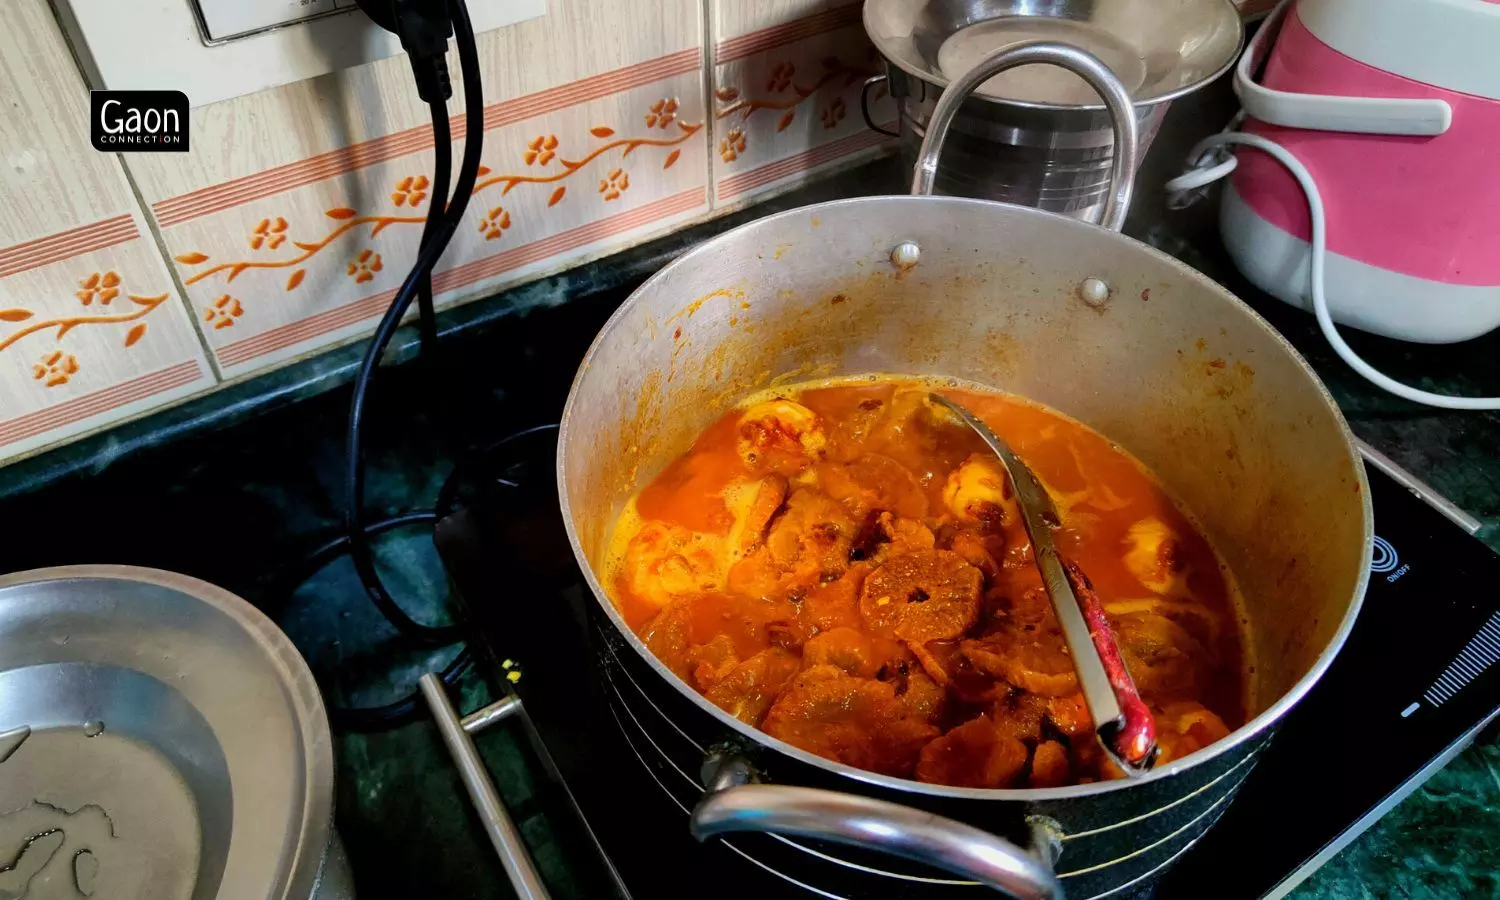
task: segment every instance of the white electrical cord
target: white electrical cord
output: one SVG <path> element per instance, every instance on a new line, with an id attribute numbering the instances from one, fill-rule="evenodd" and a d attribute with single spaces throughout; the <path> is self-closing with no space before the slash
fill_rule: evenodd
<path id="1" fill-rule="evenodd" d="M 1203 195 L 1202 189 L 1231 174 L 1237 169 L 1238 159 L 1232 154 L 1209 144 L 1205 141 L 1200 143 L 1191 156 L 1193 167 L 1177 177 L 1167 182 L 1165 188 L 1169 196 L 1168 203 L 1170 208 L 1179 209 L 1190 205 Z M 1241 109 L 1222 130 L 1221 134 L 1235 133 L 1246 117 L 1246 113 Z"/>
<path id="2" fill-rule="evenodd" d="M 1314 313 L 1323 334 L 1340 358 L 1369 382 L 1394 395 L 1423 405 L 1456 410 L 1500 410 L 1500 397 L 1457 397 L 1433 393 L 1408 386 L 1385 375 L 1359 357 L 1338 332 L 1330 312 L 1324 289 L 1327 252 L 1324 204 L 1312 175 L 1292 153 L 1280 145 L 1261 136 L 1241 132 L 1228 131 L 1203 139 L 1188 155 L 1198 167 L 1166 183 L 1166 190 L 1172 195 L 1198 189 L 1229 174 L 1235 168 L 1232 157 L 1207 168 L 1205 155 L 1217 148 L 1229 145 L 1248 146 L 1268 154 L 1288 170 L 1304 192 L 1308 204 L 1311 223 L 1311 242 L 1310 287 Z"/>

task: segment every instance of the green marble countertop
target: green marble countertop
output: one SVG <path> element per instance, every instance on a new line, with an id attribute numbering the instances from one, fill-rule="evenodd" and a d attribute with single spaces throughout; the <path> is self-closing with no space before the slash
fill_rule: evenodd
<path id="1" fill-rule="evenodd" d="M 1500 784 L 1500 748 L 1492 732 L 1486 744 L 1482 739 L 1435 775 L 1425 784 L 1288 895 L 1296 900 L 1384 900 L 1388 898 L 1500 898 Z"/>

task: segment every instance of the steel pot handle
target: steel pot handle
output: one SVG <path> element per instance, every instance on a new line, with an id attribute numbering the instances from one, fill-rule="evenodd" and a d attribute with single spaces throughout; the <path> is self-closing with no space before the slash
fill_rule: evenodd
<path id="1" fill-rule="evenodd" d="M 869 98 L 869 91 L 878 84 L 884 84 L 888 82 L 888 74 L 880 74 L 866 78 L 861 91 L 861 113 L 867 127 L 876 132 L 891 137 L 900 137 L 900 133 L 880 126 L 875 122 L 871 113 Z"/>
<path id="2" fill-rule="evenodd" d="M 550 895 L 522 838 L 520 832 L 507 812 L 472 738 L 477 733 L 521 711 L 520 699 L 507 697 L 460 719 L 437 675 L 428 672 L 419 678 L 419 688 L 436 722 L 442 739 L 459 770 L 464 785 L 519 900 L 549 900 Z"/>
<path id="3" fill-rule="evenodd" d="M 694 809 L 690 822 L 691 832 L 698 840 L 739 831 L 805 837 L 873 850 L 927 864 L 1005 892 L 1019 900 L 1065 900 L 1062 886 L 1050 867 L 1051 846 L 1046 847 L 1047 861 L 1004 839 L 963 823 L 894 803 L 833 791 L 793 786 L 749 783 L 753 772 L 745 761 L 733 757 L 719 765 L 709 783 L 710 790 Z"/>
<path id="4" fill-rule="evenodd" d="M 1263 23 L 1235 67 L 1233 87 L 1246 113 L 1259 121 L 1290 128 L 1370 134 L 1433 136 L 1446 133 L 1452 124 L 1452 108 L 1445 100 L 1430 98 L 1369 97 L 1286 92 L 1269 88 L 1256 82 L 1253 74 L 1267 59 L 1292 0 L 1281 0 Z"/>
<path id="5" fill-rule="evenodd" d="M 932 194 L 942 144 L 961 106 L 979 86 L 997 74 L 1018 66 L 1038 63 L 1056 65 L 1079 75 L 1100 95 L 1111 116 L 1114 134 L 1110 190 L 1101 216 L 1100 225 L 1114 231 L 1121 231 L 1131 201 L 1138 144 L 1137 123 L 1129 93 L 1107 65 L 1094 55 L 1071 45 L 1048 41 L 1030 41 L 1010 46 L 992 54 L 947 88 L 938 100 L 928 124 L 915 167 L 911 194 L 922 195 Z"/>

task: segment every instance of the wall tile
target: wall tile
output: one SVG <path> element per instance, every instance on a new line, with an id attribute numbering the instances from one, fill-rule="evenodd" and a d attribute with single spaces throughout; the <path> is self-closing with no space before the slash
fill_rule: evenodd
<path id="1" fill-rule="evenodd" d="M 428 199 L 422 186 L 433 162 L 427 110 L 416 98 L 405 59 L 394 59 L 200 108 L 193 113 L 193 155 L 128 157 L 222 374 L 235 377 L 370 331 L 414 258 Z M 486 101 L 485 174 L 434 279 L 440 305 L 460 302 L 513 282 L 624 247 L 709 212 L 701 12 L 698 0 L 617 0 L 607 4 L 550 0 L 547 17 L 479 35 Z M 462 135 L 462 116 L 453 119 L 454 134 Z"/>
<path id="2" fill-rule="evenodd" d="M 0 204 L 0 459 L 7 459 L 146 411 L 214 385 L 201 345 L 115 155 L 94 152 L 88 141 L 88 94 L 45 0 L 18 0 L 7 5 L 6 28 L 0 31 L 0 95 L 7 103 L 0 121 Z"/>
<path id="3" fill-rule="evenodd" d="M 427 207 L 432 150 L 427 110 L 415 95 L 406 60 L 396 58 L 193 110 L 191 154 L 100 155 L 87 146 L 87 92 L 44 0 L 18 0 L 0 44 L 0 87 L 20 102 L 0 123 L 4 220 L 0 222 L 0 461 L 213 386 L 215 372 L 236 378 L 368 333 L 412 262 Z M 879 150 L 859 117 L 859 88 L 880 67 L 859 26 L 859 6 L 816 0 L 614 0 L 550 0 L 546 17 L 479 36 L 485 81 L 486 173 L 435 279 L 440 305 L 452 304 L 604 254 L 709 215 L 713 201 L 726 208 Z M 711 20 L 714 98 L 705 95 L 705 14 Z M 876 118 L 892 119 L 887 100 Z M 462 110 L 461 89 L 449 109 Z"/>
<path id="4" fill-rule="evenodd" d="M 802 180 L 822 169 L 846 165 L 879 152 L 887 139 L 865 126 L 860 110 L 863 81 L 883 70 L 877 53 L 867 40 L 860 20 L 860 3 L 831 3 L 826 0 L 776 0 L 749 4 L 738 0 L 711 0 L 714 28 L 714 96 L 713 175 L 716 204 L 739 205 Z M 894 108 L 883 89 L 872 91 L 872 115 L 880 125 L 894 121 Z"/>
<path id="5" fill-rule="evenodd" d="M 433 280 L 441 304 L 599 253 L 700 214 L 707 208 L 704 112 L 696 49 L 673 65 L 682 71 L 659 79 L 660 71 L 617 73 L 593 86 L 589 100 L 576 85 L 557 88 L 531 102 L 558 108 L 495 125 L 485 133 L 485 167 L 467 214 Z M 200 311 L 208 341 L 226 377 L 259 369 L 328 341 L 363 333 L 388 305 L 413 258 L 429 203 L 425 191 L 433 153 L 427 148 L 363 167 L 357 173 L 359 190 L 348 194 L 348 178 L 329 178 L 234 205 L 175 224 L 161 211 L 164 239 L 173 252 L 193 307 Z M 627 80 L 647 82 L 619 89 Z"/>

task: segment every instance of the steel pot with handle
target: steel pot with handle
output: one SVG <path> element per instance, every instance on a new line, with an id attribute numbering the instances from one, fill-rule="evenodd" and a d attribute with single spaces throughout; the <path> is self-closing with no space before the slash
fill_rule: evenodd
<path id="1" fill-rule="evenodd" d="M 884 61 L 886 72 L 867 81 L 861 109 L 869 127 L 899 138 L 903 158 L 914 163 L 943 91 L 980 55 L 1030 38 L 1065 42 L 1100 56 L 1130 93 L 1140 138 L 1137 165 L 1158 132 L 1171 102 L 1211 82 L 1233 64 L 1243 40 L 1240 16 L 1229 0 L 1056 0 L 1041 4 L 1025 0 L 867 0 L 862 11 L 865 30 Z M 946 140 L 936 192 L 1026 205 L 1097 222 L 1111 183 L 1114 139 L 1109 109 L 1095 101 L 1087 85 L 1065 72 L 1034 66 L 996 78 L 965 101 Z M 896 106 L 898 130 L 892 133 L 872 120 L 869 100 L 876 85 L 884 85 Z"/>
<path id="2" fill-rule="evenodd" d="M 324 707 L 310 669 L 286 636 L 258 610 L 228 591 L 177 573 L 131 566 L 77 565 L 0 575 L 0 896 L 142 897 L 152 900 L 354 900 L 353 878 L 333 825 L 334 785 L 333 745 Z"/>
<path id="3" fill-rule="evenodd" d="M 1293 349 L 1250 309 L 1208 278 L 1117 232 L 1126 207 L 1135 137 L 1128 96 L 1099 60 L 1065 44 L 1033 43 L 1007 49 L 983 62 L 947 92 L 933 116 L 911 196 L 865 198 L 813 205 L 755 221 L 709 241 L 662 270 L 627 300 L 600 333 L 581 365 L 562 420 L 558 456 L 559 499 L 576 556 L 598 601 L 591 606 L 614 713 L 645 767 L 700 836 L 735 834 L 726 842 L 748 860 L 822 896 L 972 897 L 976 881 L 1024 897 L 1100 897 L 1143 883 L 1187 849 L 1220 815 L 1278 722 L 1326 670 L 1352 625 L 1368 578 L 1371 518 L 1363 470 L 1337 406 Z M 598 579 L 614 517 L 625 501 L 716 417 L 770 380 L 881 372 L 952 377 L 993 386 L 1046 404 L 1099 430 L 1145 463 L 1199 520 L 1238 578 L 1247 601 L 1254 663 L 1254 718 L 1224 740 L 1136 779 L 1036 790 L 967 790 L 883 776 L 830 762 L 772 738 L 716 708 L 657 661 L 616 610 Z M 1090 81 L 1114 112 L 1119 154 L 1104 228 L 1034 209 L 929 195 L 939 146 L 958 106 L 973 86 L 1012 66 L 1038 62 L 1064 66 Z"/>

